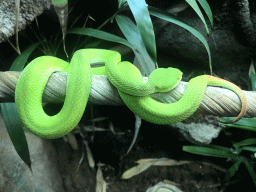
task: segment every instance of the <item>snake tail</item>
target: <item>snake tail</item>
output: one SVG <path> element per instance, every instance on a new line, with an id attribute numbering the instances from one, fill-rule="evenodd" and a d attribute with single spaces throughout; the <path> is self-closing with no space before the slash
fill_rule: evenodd
<path id="1" fill-rule="evenodd" d="M 207 75 L 201 75 L 190 80 L 187 86 L 184 94 L 181 99 L 174 103 L 162 103 L 155 100 L 149 96 L 143 97 L 133 97 L 126 93 L 119 91 L 119 93 L 124 102 L 133 113 L 145 120 L 152 123 L 159 124 L 170 124 L 179 122 L 184 120 L 191 116 L 199 107 L 203 99 L 206 88 L 209 85 L 215 86 L 219 86 L 230 89 L 236 93 L 240 99 L 242 104 L 240 114 L 234 119 L 232 121 L 224 122 L 222 123 L 232 123 L 237 121 L 242 118 L 245 114 L 248 107 L 247 99 L 241 89 L 232 83 L 228 81 L 222 79 Z"/>

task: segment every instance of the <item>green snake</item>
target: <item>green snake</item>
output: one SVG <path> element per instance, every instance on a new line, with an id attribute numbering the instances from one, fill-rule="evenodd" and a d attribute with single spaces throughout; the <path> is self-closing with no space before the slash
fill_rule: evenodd
<path id="1" fill-rule="evenodd" d="M 247 108 L 247 100 L 242 90 L 235 85 L 225 80 L 207 75 L 198 76 L 190 80 L 183 96 L 180 100 L 174 103 L 164 103 L 158 102 L 149 96 L 156 92 L 168 92 L 178 85 L 182 77 L 182 72 L 175 68 L 159 68 L 154 70 L 149 76 L 146 83 L 138 68 L 129 62 L 125 61 L 121 61 L 121 55 L 115 51 L 100 49 L 82 49 L 75 52 L 70 63 L 52 56 L 42 56 L 35 59 L 28 64 L 22 72 L 17 82 L 15 93 L 15 101 L 19 115 L 25 126 L 34 134 L 41 137 L 51 139 L 61 137 L 72 131 L 80 121 L 86 107 L 91 87 L 91 78 L 92 74 L 103 75 L 107 75 L 108 79 L 117 89 L 124 103 L 138 116 L 147 121 L 158 124 L 169 124 L 185 120 L 194 113 L 199 106 L 203 98 L 207 85 L 219 86 L 230 89 L 236 93 L 241 101 L 242 105 L 240 114 L 233 120 L 229 123 L 237 121 L 245 115 Z M 47 115 L 42 106 L 42 99 L 43 93 L 49 78 L 53 72 L 68 72 L 65 101 L 62 108 L 59 113 L 53 116 Z M 91 63 L 96 63 L 99 62 L 104 62 L 106 66 L 98 68 L 91 68 Z"/>

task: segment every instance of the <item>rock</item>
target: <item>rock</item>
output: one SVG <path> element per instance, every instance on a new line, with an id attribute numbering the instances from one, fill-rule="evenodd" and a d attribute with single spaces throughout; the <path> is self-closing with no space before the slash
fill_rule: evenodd
<path id="1" fill-rule="evenodd" d="M 52 145 L 49 141 L 39 138 L 32 134 L 27 132 L 25 133 L 27 138 L 29 147 L 32 165 L 33 174 L 28 167 L 21 159 L 18 155 L 12 143 L 8 134 L 1 115 L 0 116 L 0 139 L 1 137 L 0 148 L 1 153 L 0 160 L 0 191 L 10 192 L 17 191 L 35 192 L 36 191 L 59 192 L 63 192 L 64 190 L 60 174 L 57 169 L 56 155 L 54 149 Z"/>
<path id="2" fill-rule="evenodd" d="M 16 19 L 16 15 L 15 0 L 0 0 L 0 43 L 6 40 L 5 37 L 8 38 L 15 34 Z M 29 24 L 39 15 L 46 9 L 50 9 L 51 4 L 51 0 L 20 0 L 19 23 L 19 31 L 23 29 Z"/>
<path id="3" fill-rule="evenodd" d="M 152 187 L 147 190 L 146 192 L 182 192 L 181 190 L 174 185 L 169 183 L 167 183 L 159 182 L 159 183 Z"/>
<path id="4" fill-rule="evenodd" d="M 213 71 L 214 73 L 223 78 L 227 78 L 231 81 L 239 85 L 246 85 L 240 77 L 247 77 L 253 51 L 252 47 L 246 44 L 245 36 L 240 35 L 238 29 L 233 27 L 237 22 L 235 18 L 234 18 L 227 23 L 222 23 L 224 26 L 218 23 L 216 24 L 216 17 L 214 17 L 214 28 L 210 27 L 208 18 L 205 16 L 210 32 L 209 36 L 207 35 L 205 27 L 202 21 L 191 7 L 189 7 L 177 15 L 185 23 L 200 32 L 206 39 L 210 48 L 212 61 Z M 205 47 L 194 35 L 185 29 L 175 24 L 160 20 L 155 20 L 154 25 L 155 30 L 157 47 L 159 55 L 163 54 L 169 58 L 167 65 L 175 65 L 184 71 L 187 76 L 194 70 L 198 69 L 205 70 L 209 75 L 209 58 Z M 224 14 L 221 7 L 218 7 L 213 10 L 213 16 Z M 227 17 L 232 17 L 228 13 Z M 160 62 L 159 62 L 160 66 L 164 65 Z M 255 13 L 251 14 L 255 16 Z M 224 20 L 219 20 L 224 22 Z"/>

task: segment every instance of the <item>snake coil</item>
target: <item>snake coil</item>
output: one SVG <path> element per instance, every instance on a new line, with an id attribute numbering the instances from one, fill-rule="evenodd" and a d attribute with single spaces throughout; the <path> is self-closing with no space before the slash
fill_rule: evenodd
<path id="1" fill-rule="evenodd" d="M 105 74 L 113 85 L 117 88 L 121 97 L 130 110 L 143 119 L 156 124 L 168 124 L 183 121 L 194 113 L 199 106 L 203 98 L 207 85 L 220 86 L 234 91 L 239 97 L 242 104 L 242 108 L 240 114 L 233 120 L 227 123 L 236 122 L 245 115 L 248 106 L 246 97 L 240 88 L 232 83 L 222 79 L 207 75 L 198 76 L 190 80 L 188 84 L 184 95 L 178 102 L 166 104 L 158 102 L 151 98 L 150 94 L 157 92 L 167 92 L 176 87 L 179 83 L 182 77 L 182 72 L 175 68 L 159 68 L 153 71 L 148 78 L 148 80 L 145 84 L 141 74 L 137 67 L 126 61 L 121 62 L 121 56 L 118 52 L 101 49 L 82 49 L 75 52 L 70 63 L 52 56 L 45 56 L 39 57 L 30 62 L 23 71 L 20 76 L 17 83 L 15 93 L 15 102 L 17 106 L 18 112 L 24 124 L 31 132 L 40 137 L 51 139 L 61 137 L 72 131 L 80 121 L 86 107 L 91 87 L 91 74 Z M 45 113 L 42 104 L 42 96 L 48 80 L 52 73 L 57 72 L 68 72 L 65 101 L 62 108 L 58 114 L 50 116 Z M 106 66 L 99 69 L 90 67 L 90 63 L 96 62 L 104 62 Z"/>

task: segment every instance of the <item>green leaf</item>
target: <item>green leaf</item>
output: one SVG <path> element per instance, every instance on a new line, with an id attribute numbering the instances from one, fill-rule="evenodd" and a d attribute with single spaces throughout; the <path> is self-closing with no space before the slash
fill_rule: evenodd
<path id="1" fill-rule="evenodd" d="M 230 180 L 230 179 L 235 173 L 238 169 L 238 168 L 242 161 L 242 158 L 239 158 L 229 169 L 226 174 L 224 179 L 225 181 L 226 182 Z"/>
<path id="2" fill-rule="evenodd" d="M 155 66 L 147 52 L 145 47 L 142 41 L 141 35 L 138 29 L 135 24 L 131 21 L 131 19 L 125 16 L 121 15 L 117 15 L 115 18 L 118 25 L 126 38 L 132 45 L 137 51 L 133 52 L 136 56 L 136 61 L 139 61 L 136 63 L 135 61 L 134 63 L 140 70 L 143 75 L 144 76 L 148 76 L 155 68 Z"/>
<path id="3" fill-rule="evenodd" d="M 235 154 L 233 154 L 229 149 L 229 151 L 221 149 L 216 148 L 212 148 L 199 146 L 183 146 L 183 151 L 189 152 L 192 153 L 201 155 L 217 157 L 224 158 L 230 158 L 235 159 L 239 158 L 239 156 Z"/>
<path id="4" fill-rule="evenodd" d="M 128 154 L 132 148 L 135 143 L 138 136 L 139 131 L 141 126 L 141 120 L 142 122 L 141 118 L 136 115 L 135 116 L 135 131 L 133 140 L 126 154 Z"/>
<path id="5" fill-rule="evenodd" d="M 204 10 L 207 15 L 209 20 L 210 20 L 211 25 L 213 28 L 213 17 L 212 12 L 209 5 L 206 0 L 197 0 L 200 4 Z"/>
<path id="6" fill-rule="evenodd" d="M 224 124 L 227 126 L 237 128 L 243 129 L 251 131 L 256 131 L 256 118 L 243 118 L 239 120 L 239 121 L 232 124 Z M 234 119 L 234 117 L 221 117 L 220 120 L 225 121 L 229 121 Z"/>
<path id="7" fill-rule="evenodd" d="M 140 32 L 143 42 L 148 53 L 152 60 L 156 65 L 157 61 L 157 57 L 156 48 L 155 38 L 152 21 L 151 20 L 145 0 L 127 0 L 129 6 L 132 12 L 136 22 L 138 29 Z"/>
<path id="8" fill-rule="evenodd" d="M 56 6 L 65 6 L 68 2 L 68 0 L 52 0 L 52 4 Z"/>
<path id="9" fill-rule="evenodd" d="M 8 133 L 15 148 L 15 149 L 22 160 L 30 167 L 31 165 L 30 156 L 27 141 L 24 132 L 23 128 L 22 123 L 17 112 L 15 103 L 1 103 L 1 109 L 3 116 L 4 122 Z"/>
<path id="10" fill-rule="evenodd" d="M 126 40 L 122 38 L 111 34 L 100 30 L 89 28 L 84 27 L 82 28 L 75 28 L 70 30 L 69 29 L 67 33 L 74 34 L 85 35 L 101 39 L 108 41 L 110 41 L 118 43 L 125 45 L 129 47 L 134 51 L 135 51 L 135 49 L 132 45 L 131 43 L 130 43 Z"/>
<path id="11" fill-rule="evenodd" d="M 210 148 L 214 148 L 224 150 L 230 152 L 231 150 L 231 148 L 221 146 L 217 145 L 210 145 L 206 147 Z"/>
<path id="12" fill-rule="evenodd" d="M 256 175 L 251 164 L 249 163 L 247 159 L 243 158 L 243 163 L 245 164 L 248 171 L 253 180 L 253 181 L 256 186 Z"/>
<path id="13" fill-rule="evenodd" d="M 256 152 L 256 146 L 245 146 L 247 147 L 242 147 L 239 149 L 253 152 Z"/>
<path id="14" fill-rule="evenodd" d="M 251 64 L 249 70 L 249 75 L 251 82 L 251 89 L 254 91 L 256 91 L 256 77 L 255 70 L 253 62 L 253 61 L 252 59 Z"/>
<path id="15" fill-rule="evenodd" d="M 8 133 L 13 144 L 15 149 L 22 160 L 30 167 L 31 164 L 29 152 L 27 141 L 25 136 L 22 123 L 17 112 L 17 111 L 16 107 L 14 103 L 1 103 L 1 109 L 3 116 L 4 122 L 6 126 Z M 41 42 L 34 44 L 29 47 L 18 56 L 13 63 L 10 69 L 10 71 L 21 71 L 24 67 L 26 63 L 28 58 L 34 50 L 40 43 Z"/>
<path id="16" fill-rule="evenodd" d="M 249 75 L 249 76 L 251 80 L 251 86 L 253 91 L 256 91 L 256 74 L 251 72 Z"/>
<path id="17" fill-rule="evenodd" d="M 204 24 L 207 32 L 209 35 L 209 31 L 205 20 L 203 15 L 202 14 L 202 13 L 199 7 L 196 2 L 196 0 L 186 0 L 187 3 L 193 8 L 200 18 Z"/>
<path id="18" fill-rule="evenodd" d="M 159 18 L 173 23 L 182 27 L 190 32 L 201 41 L 204 45 L 207 51 L 209 57 L 209 61 L 210 71 L 212 72 L 211 58 L 210 49 L 206 40 L 202 34 L 193 28 L 184 23 L 178 19 L 179 18 L 165 11 L 152 7 L 148 6 L 150 14 Z"/>
<path id="19" fill-rule="evenodd" d="M 62 30 L 63 36 L 63 41 L 65 38 L 66 33 L 68 18 L 68 1 L 66 0 L 52 0 L 52 2 L 54 6 L 55 11 L 58 16 L 60 25 Z M 65 48 L 65 43 L 64 45 L 64 50 Z"/>
<path id="20" fill-rule="evenodd" d="M 186 0 L 187 3 L 193 8 L 200 18 L 204 24 L 207 32 L 209 35 L 209 30 L 207 24 L 201 11 L 198 5 L 197 4 L 196 0 Z M 203 5 L 207 10 L 207 7 L 209 10 L 209 6 L 206 1 L 204 0 L 199 2 L 203 3 Z M 204 3 L 206 2 L 206 4 Z M 209 11 L 208 9 L 207 11 Z M 208 5 L 208 7 L 207 6 Z"/>
<path id="21" fill-rule="evenodd" d="M 9 70 L 10 71 L 22 71 L 26 63 L 28 58 L 34 50 L 40 43 L 40 42 L 33 44 L 30 46 L 19 55 L 15 60 Z"/>
<path id="22" fill-rule="evenodd" d="M 250 139 L 246 139 L 242 141 L 235 143 L 233 146 L 237 148 L 242 146 L 255 145 L 256 143 L 256 138 L 248 138 Z"/>
<path id="23" fill-rule="evenodd" d="M 126 1 L 127 0 L 118 0 L 118 8 L 121 8 Z"/>

